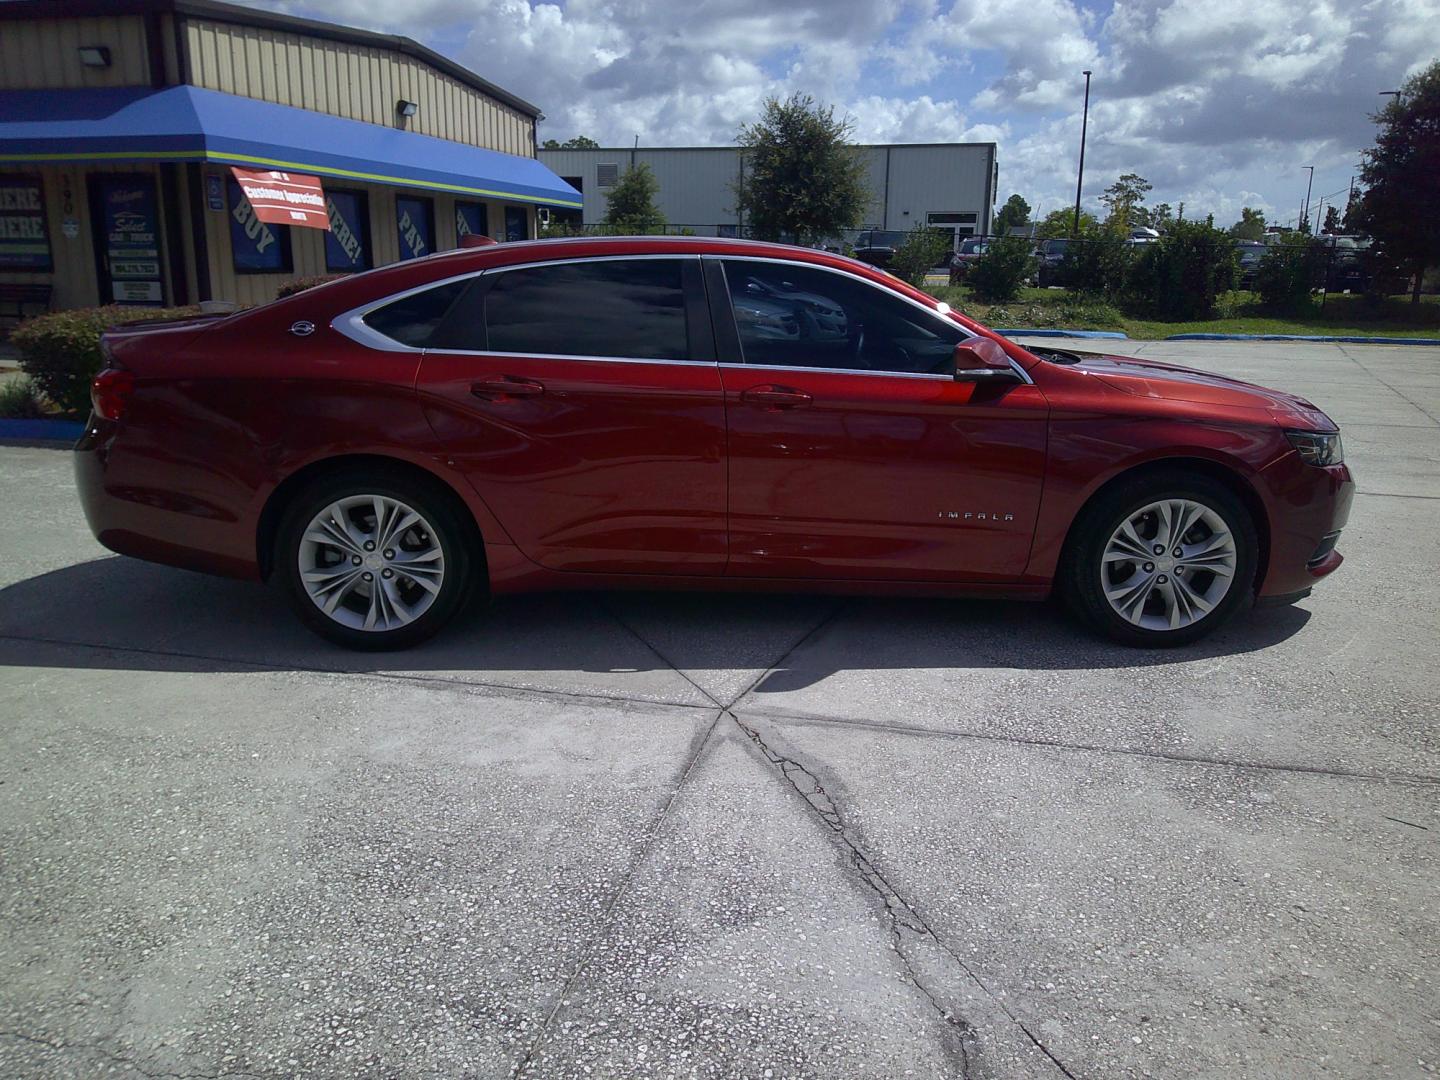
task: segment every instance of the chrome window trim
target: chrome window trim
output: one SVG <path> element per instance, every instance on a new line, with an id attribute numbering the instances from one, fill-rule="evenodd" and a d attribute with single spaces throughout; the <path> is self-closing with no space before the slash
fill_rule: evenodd
<path id="1" fill-rule="evenodd" d="M 480 272 L 486 275 L 503 273 L 510 271 L 576 263 L 643 260 L 656 261 L 665 260 L 676 261 L 689 259 L 694 260 L 703 257 L 698 253 L 657 252 L 657 253 L 592 255 L 577 256 L 503 265 L 488 268 Z"/>
<path id="2" fill-rule="evenodd" d="M 731 254 L 727 255 L 702 253 L 700 259 L 745 261 L 769 263 L 788 266 L 800 265 L 846 277 L 905 302 L 950 329 L 957 330 L 968 340 L 980 337 L 963 326 L 948 319 L 940 312 L 900 292 L 889 289 L 869 278 L 845 269 L 805 260 Z M 953 376 L 932 374 L 877 371 L 862 369 L 841 369 L 778 365 L 754 365 L 743 363 L 727 365 L 733 367 L 753 367 L 757 369 L 795 371 L 820 371 L 847 374 L 862 374 L 895 377 L 917 377 L 953 380 Z M 1021 365 L 1010 357 L 1009 364 L 1025 385 L 1033 385 L 1033 380 Z"/>
<path id="3" fill-rule="evenodd" d="M 435 349 L 423 350 L 427 356 L 469 356 L 474 357 L 585 361 L 608 363 L 651 364 L 677 366 L 695 366 L 718 367 L 718 361 L 638 358 L 579 354 L 536 353 L 523 353 L 486 350 Z"/>
<path id="4" fill-rule="evenodd" d="M 861 369 L 798 366 L 751 364 L 743 363 L 728 363 L 721 366 L 729 370 L 759 370 L 805 372 L 897 378 L 938 380 L 948 382 L 956 381 L 952 375 L 922 372 L 896 372 Z"/>

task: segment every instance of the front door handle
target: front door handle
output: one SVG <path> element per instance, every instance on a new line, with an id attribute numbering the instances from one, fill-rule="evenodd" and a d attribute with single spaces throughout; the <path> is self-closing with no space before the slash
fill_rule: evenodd
<path id="1" fill-rule="evenodd" d="M 809 404 L 814 400 L 809 393 L 790 387 L 768 384 L 746 389 L 741 395 L 741 401 L 748 403 L 758 405 L 768 408 L 791 408 Z"/>
<path id="2" fill-rule="evenodd" d="M 471 383 L 471 394 L 483 400 L 502 401 L 518 398 L 535 397 L 545 393 L 545 386 L 538 382 L 515 376 L 506 376 Z"/>

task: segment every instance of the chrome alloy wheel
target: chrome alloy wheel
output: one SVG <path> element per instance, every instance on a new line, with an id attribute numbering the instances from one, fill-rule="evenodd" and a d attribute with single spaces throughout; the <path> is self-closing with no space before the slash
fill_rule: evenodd
<path id="1" fill-rule="evenodd" d="M 1129 515 L 1115 530 L 1104 547 L 1100 569 L 1102 589 L 1113 610 L 1129 622 L 1144 629 L 1161 631 L 1183 629 L 1203 619 L 1221 603 L 1234 583 L 1238 559 L 1237 542 L 1229 526 L 1216 511 L 1199 502 L 1177 498 L 1154 502 Z"/>
<path id="2" fill-rule="evenodd" d="M 445 573 L 444 555 L 434 529 L 416 510 L 390 497 L 373 493 L 343 497 L 316 513 L 304 531 L 298 550 L 299 576 L 310 599 L 327 617 L 351 629 L 376 632 L 393 630 L 413 622 L 427 611 L 440 593 Z"/>

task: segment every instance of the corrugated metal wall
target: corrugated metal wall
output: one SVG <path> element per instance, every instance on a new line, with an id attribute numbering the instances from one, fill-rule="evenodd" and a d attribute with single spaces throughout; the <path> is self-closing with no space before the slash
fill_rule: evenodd
<path id="1" fill-rule="evenodd" d="M 389 126 L 399 126 L 395 103 L 402 99 L 418 104 L 418 113 L 404 124 L 407 130 L 528 157 L 534 157 L 532 118 L 414 59 L 390 51 L 283 32 L 192 18 L 185 20 L 189 78 L 197 86 Z"/>
<path id="2" fill-rule="evenodd" d="M 0 89 L 67 88 L 98 86 L 148 85 L 150 81 L 149 60 L 143 19 L 139 16 L 7 21 L 0 24 Z M 80 63 L 78 49 L 83 45 L 100 45 L 110 48 L 112 64 L 104 68 L 87 67 Z"/>
<path id="3" fill-rule="evenodd" d="M 928 213 L 976 213 L 978 223 L 988 223 L 993 196 L 992 144 L 955 144 L 947 145 L 863 146 L 871 197 L 864 224 L 898 231 L 925 221 Z M 740 149 L 728 148 L 624 148 L 589 150 L 540 150 L 540 160 L 561 177 L 580 177 L 584 199 L 583 222 L 593 224 L 603 221 L 607 210 L 606 189 L 599 187 L 596 173 L 599 164 L 616 164 L 621 175 L 633 161 L 650 164 L 659 184 L 659 206 L 670 224 L 703 227 L 737 223 L 733 186 L 740 173 Z"/>

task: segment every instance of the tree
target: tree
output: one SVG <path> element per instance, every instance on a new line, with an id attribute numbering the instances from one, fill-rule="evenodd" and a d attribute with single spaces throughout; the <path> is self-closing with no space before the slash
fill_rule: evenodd
<path id="1" fill-rule="evenodd" d="M 1331 205 L 1327 207 L 1321 232 L 1328 235 L 1333 235 L 1342 233 L 1341 217 L 1338 207 Z"/>
<path id="2" fill-rule="evenodd" d="M 1101 202 L 1109 208 L 1108 224 L 1117 228 L 1128 228 L 1143 223 L 1137 220 L 1142 209 L 1146 193 L 1154 186 L 1136 173 L 1123 174 L 1101 197 Z"/>
<path id="3" fill-rule="evenodd" d="M 1364 187 L 1356 216 L 1358 225 L 1372 236 L 1385 256 L 1413 275 L 1412 303 L 1419 303 L 1421 285 L 1426 267 L 1440 261 L 1440 117 L 1440 61 L 1435 61 L 1426 69 L 1403 83 L 1399 94 L 1372 118 L 1379 127 L 1374 148 L 1365 151 L 1359 174 Z"/>
<path id="4" fill-rule="evenodd" d="M 1037 231 L 1037 237 L 1046 239 L 1070 237 L 1074 221 L 1074 213 L 1073 208 L 1053 210 L 1046 215 L 1039 225 Z M 1080 217 L 1080 231 L 1082 235 L 1098 227 L 1100 223 L 1094 215 L 1082 210 Z"/>
<path id="5" fill-rule="evenodd" d="M 865 182 L 866 163 L 849 139 L 854 125 L 848 118 L 836 119 L 833 107 L 819 107 L 811 96 L 797 93 L 785 100 L 767 98 L 759 121 L 741 128 L 736 139 L 744 151 L 741 179 L 734 187 L 738 207 L 755 239 L 813 242 L 860 225 L 871 194 Z"/>
<path id="6" fill-rule="evenodd" d="M 626 170 L 615 186 L 606 193 L 607 209 L 605 223 L 620 232 L 641 234 L 653 231 L 665 225 L 665 217 L 654 203 L 658 192 L 658 183 L 649 165 L 642 162 Z"/>
<path id="7" fill-rule="evenodd" d="M 991 303 L 1006 303 L 1017 299 L 1021 289 L 1035 272 L 1035 261 L 1032 241 L 1022 237 L 1002 237 L 990 241 L 985 250 L 967 276 L 967 284 L 978 299 Z"/>
<path id="8" fill-rule="evenodd" d="M 1262 211 L 1248 207 L 1243 207 L 1241 211 L 1241 219 L 1231 226 L 1227 232 L 1232 238 L 1255 241 L 1264 240 L 1266 225 L 1265 215 Z"/>
<path id="9" fill-rule="evenodd" d="M 1162 232 L 1175 218 L 1173 208 L 1167 203 L 1160 203 L 1142 215 L 1147 219 L 1142 223 Z"/>
<path id="10" fill-rule="evenodd" d="M 996 235 L 1006 236 L 1011 228 L 1023 227 L 1030 224 L 1031 206 L 1017 193 L 1011 196 L 995 216 L 993 230 Z"/>
<path id="11" fill-rule="evenodd" d="M 1181 321 L 1208 319 L 1215 317 L 1219 295 L 1233 287 L 1236 270 L 1236 259 L 1233 240 L 1210 222 L 1189 222 L 1177 221 L 1158 242 L 1142 245 L 1127 272 L 1127 289 L 1136 303 L 1163 319 Z"/>
<path id="12" fill-rule="evenodd" d="M 595 140 L 583 135 L 577 135 L 562 143 L 552 138 L 544 140 L 542 147 L 546 149 L 598 149 L 599 145 Z"/>

